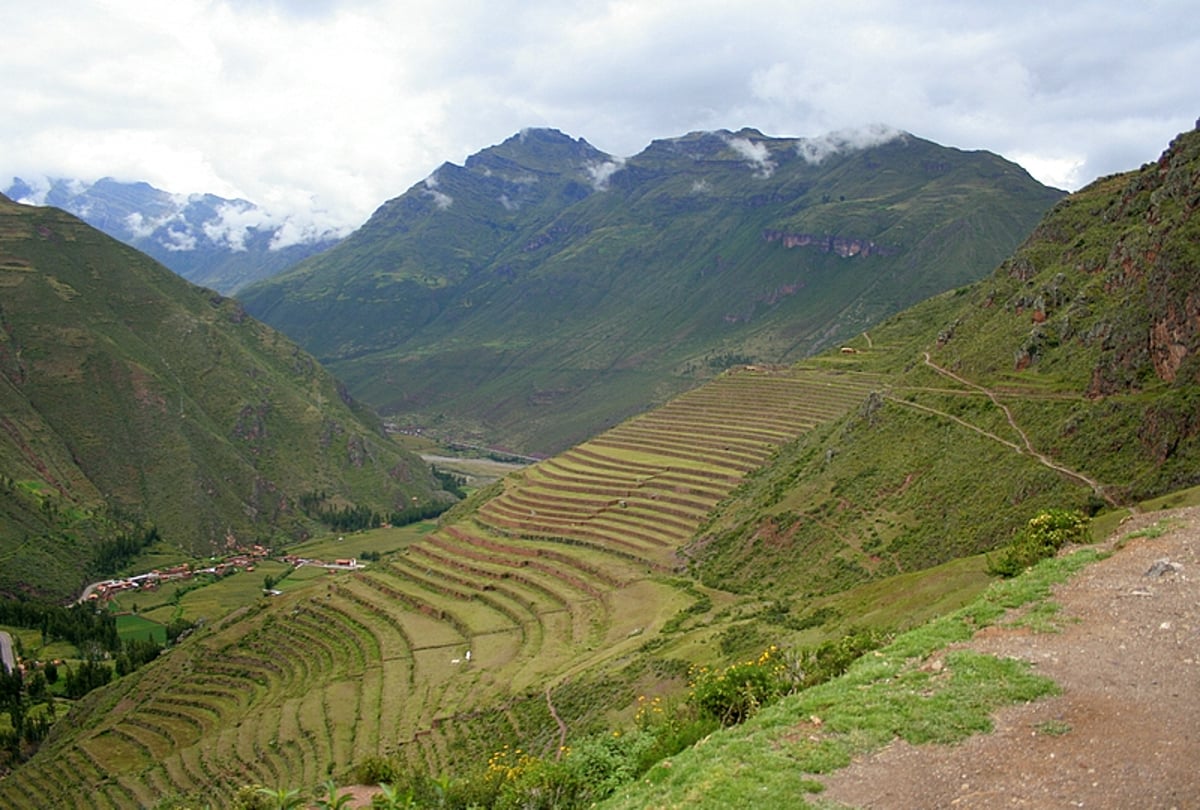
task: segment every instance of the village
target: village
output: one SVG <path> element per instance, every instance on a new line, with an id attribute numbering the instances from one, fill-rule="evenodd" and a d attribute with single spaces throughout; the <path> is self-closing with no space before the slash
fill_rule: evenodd
<path id="1" fill-rule="evenodd" d="M 231 555 L 204 567 L 200 567 L 192 563 L 184 563 L 160 570 L 155 569 L 145 573 L 122 578 L 115 578 L 93 583 L 86 588 L 79 601 L 103 605 L 119 593 L 131 591 L 152 591 L 169 582 L 189 580 L 199 575 L 211 575 L 219 578 L 240 571 L 253 572 L 257 564 L 272 557 L 270 549 L 257 544 L 247 549 L 238 549 Z M 331 562 L 288 554 L 272 558 L 294 568 L 313 566 L 333 570 L 355 570 L 360 567 L 357 558 L 339 558 Z M 267 591 L 271 595 L 276 595 L 278 591 Z"/>

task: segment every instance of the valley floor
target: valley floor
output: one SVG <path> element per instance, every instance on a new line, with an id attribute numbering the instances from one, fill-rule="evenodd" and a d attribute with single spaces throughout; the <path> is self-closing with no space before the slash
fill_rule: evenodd
<path id="1" fill-rule="evenodd" d="M 825 778 L 822 802 L 866 808 L 1002 807 L 1057 808 L 1195 808 L 1200 790 L 1200 672 L 1200 507 L 1134 516 L 1109 542 L 1121 548 L 1111 557 L 1091 565 L 1057 589 L 1052 599 L 1062 609 L 1048 619 L 1058 627 L 1055 632 L 1035 632 L 1038 621 L 988 627 L 965 645 L 980 652 L 1023 659 L 1059 684 L 1063 694 L 1000 711 L 993 734 L 977 735 L 956 746 L 914 745 L 899 741 Z"/>

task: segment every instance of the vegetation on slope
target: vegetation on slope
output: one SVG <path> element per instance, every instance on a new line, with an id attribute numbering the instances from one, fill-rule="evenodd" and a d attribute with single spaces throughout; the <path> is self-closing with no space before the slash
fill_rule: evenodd
<path id="1" fill-rule="evenodd" d="M 381 207 L 364 227 L 333 249 L 240 294 L 250 311 L 295 338 L 347 382 L 354 394 L 400 422 L 448 436 L 546 454 L 565 449 L 740 362 L 788 363 L 832 344 L 925 297 L 979 278 L 1010 253 L 1061 193 L 1041 186 L 1018 167 L 988 153 L 965 153 L 902 134 L 870 148 L 806 158 L 803 140 L 766 137 L 756 131 L 696 133 L 655 143 L 623 162 L 553 130 L 530 130 L 470 157 L 464 166 L 443 165 L 429 179 Z"/>
<path id="2" fill-rule="evenodd" d="M 436 773 L 486 758 L 498 741 L 541 749 L 560 739 L 559 721 L 578 735 L 605 723 L 610 709 L 632 703 L 638 683 L 680 682 L 687 665 L 663 646 L 683 643 L 726 599 L 671 576 L 674 554 L 709 509 L 783 440 L 853 407 L 868 391 L 871 375 L 780 369 L 742 369 L 680 399 L 506 481 L 496 496 L 363 569 L 260 601 L 222 622 L 210 622 L 161 661 L 80 702 L 71 713 L 72 734 L 53 738 L 3 786 L 16 793 L 30 790 L 65 799 L 83 790 L 98 791 L 113 805 L 150 804 L 166 795 L 232 795 L 249 781 L 269 785 L 314 783 L 331 771 L 342 775 L 372 757 L 394 758 L 408 767 Z M 92 761 L 69 779 L 57 770 L 59 762 Z M 735 419 L 755 405 L 762 411 L 758 418 Z"/>
<path id="3" fill-rule="evenodd" d="M 851 342 L 857 353 L 826 359 L 825 363 L 876 371 L 887 381 L 854 416 L 799 438 L 712 518 L 690 552 L 704 581 L 742 590 L 793 588 L 814 594 L 843 588 L 866 577 L 908 570 L 1002 545 L 1032 515 L 1054 506 L 1092 513 L 1111 505 L 1140 500 L 1200 482 L 1200 314 L 1197 191 L 1200 187 L 1200 131 L 1179 136 L 1159 160 L 1137 171 L 1100 180 L 1058 204 L 1021 248 L 988 279 L 915 306 Z M 787 554 L 795 565 L 776 566 L 779 554 Z"/>
<path id="4" fill-rule="evenodd" d="M 302 538 L 317 525 L 297 505 L 305 493 L 326 492 L 327 507 L 362 506 L 385 514 L 441 498 L 449 500 L 426 465 L 388 440 L 374 414 L 353 401 L 315 360 L 275 331 L 253 320 L 233 301 L 188 284 L 159 265 L 60 211 L 22 206 L 0 199 L 0 484 L 0 594 L 34 590 L 63 598 L 101 571 L 100 558 L 118 537 L 142 535 L 155 529 L 170 543 L 203 554 L 221 545 Z"/>
<path id="5" fill-rule="evenodd" d="M 227 797 L 255 781 L 281 791 L 348 775 L 375 756 L 442 777 L 485 761 L 505 743 L 549 757 L 561 744 L 620 726 L 634 716 L 637 695 L 684 691 L 691 663 L 723 667 L 769 645 L 798 646 L 855 635 L 857 629 L 892 632 L 959 606 L 980 588 L 989 560 L 965 555 L 1002 546 L 1034 516 L 1053 508 L 1088 513 L 1129 502 L 1133 491 L 1163 493 L 1200 468 L 1192 423 L 1136 415 L 1169 413 L 1196 390 L 1195 266 L 1176 238 L 1194 244 L 1191 220 L 1197 201 L 1196 132 L 1177 139 L 1158 164 L 1096 184 L 1057 208 L 1015 258 L 988 280 L 932 299 L 859 336 L 841 350 L 794 369 L 744 368 L 673 402 L 662 414 L 648 413 L 500 484 L 437 529 L 368 568 L 260 603 L 196 634 L 167 657 L 80 702 L 66 730 L 0 785 L 0 797 L 91 797 L 98 806 L 132 806 L 204 791 Z M 785 699 L 736 732 L 720 733 L 651 769 L 615 802 L 635 806 L 744 801 L 750 796 L 792 807 L 818 774 L 897 734 L 916 740 L 986 729 L 989 708 L 1052 688 L 1015 664 L 971 655 L 946 656 L 941 677 L 922 667 L 923 657 L 991 621 L 1087 556 L 1047 564 L 858 662 L 844 679 Z M 1069 292 L 1071 321 L 1088 327 L 1028 351 L 1028 339 L 1069 305 L 1035 300 L 1050 287 Z M 1170 234 L 1152 250 L 1137 249 L 1140 230 Z M 836 403 L 809 422 L 803 412 L 814 402 Z M 1100 269 L 1076 259 L 1105 256 Z M 1072 218 L 1091 209 L 1082 232 Z"/>

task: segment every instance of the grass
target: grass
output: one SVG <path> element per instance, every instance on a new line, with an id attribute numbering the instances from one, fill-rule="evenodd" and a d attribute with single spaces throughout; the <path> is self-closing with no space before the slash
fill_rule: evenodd
<path id="1" fill-rule="evenodd" d="M 116 617 L 118 636 L 124 641 L 150 638 L 160 644 L 166 644 L 166 627 L 160 623 L 135 614 L 128 614 Z"/>
<path id="2" fill-rule="evenodd" d="M 287 552 L 298 556 L 331 561 L 338 558 L 359 557 L 365 552 L 388 554 L 402 549 L 437 527 L 434 521 L 422 521 L 407 526 L 384 529 L 377 529 L 349 534 L 338 534 L 324 535 L 286 548 Z"/>
<path id="3" fill-rule="evenodd" d="M 1061 736 L 1070 733 L 1072 727 L 1069 723 L 1059 720 L 1048 720 L 1037 724 L 1033 727 L 1036 733 L 1046 736 Z"/>
<path id="4" fill-rule="evenodd" d="M 862 658 L 843 676 L 778 702 L 741 726 L 718 732 L 650 770 L 641 782 L 619 791 L 603 808 L 721 808 L 740 804 L 764 808 L 804 808 L 820 783 L 813 777 L 845 766 L 856 756 L 875 750 L 898 738 L 917 744 L 948 744 L 991 729 L 990 712 L 1008 703 L 1029 701 L 1058 691 L 1051 680 L 1031 673 L 1026 662 L 983 655 L 968 650 L 944 651 L 949 644 L 969 638 L 977 630 L 1002 619 L 1007 611 L 1047 599 L 1051 587 L 1100 557 L 1093 549 L 1086 549 L 1064 557 L 1044 561 L 1019 578 L 994 584 L 966 607 L 898 636 L 892 643 Z M 924 666 L 936 659 L 942 666 Z"/>

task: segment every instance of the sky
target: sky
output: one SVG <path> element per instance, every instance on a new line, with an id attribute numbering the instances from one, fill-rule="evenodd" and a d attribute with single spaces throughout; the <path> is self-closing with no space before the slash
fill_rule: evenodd
<path id="1" fill-rule="evenodd" d="M 1156 159 L 1175 135 L 1194 127 L 1200 114 L 1200 13 L 1193 0 L 1005 0 L 841 0 L 241 0 L 56 0 L 46 4 L 8 0 L 0 8 L 0 189 L 13 177 L 140 180 L 175 193 L 205 192 L 251 200 L 301 232 L 350 231 L 382 203 L 428 177 L 444 162 L 455 163 L 528 127 L 555 127 L 616 157 L 632 157 L 654 140 L 701 130 L 755 128 L 770 136 L 806 138 L 883 126 L 962 149 L 986 149 L 1019 163 L 1044 183 L 1069 190 Z"/>

